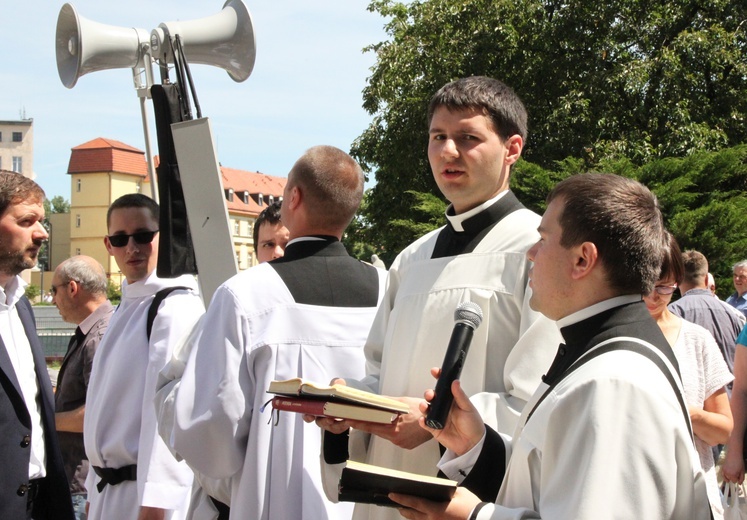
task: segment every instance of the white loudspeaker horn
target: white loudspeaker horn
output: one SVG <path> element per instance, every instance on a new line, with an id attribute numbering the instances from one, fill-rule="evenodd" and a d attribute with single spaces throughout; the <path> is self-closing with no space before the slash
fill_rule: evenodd
<path id="1" fill-rule="evenodd" d="M 174 58 L 169 39 L 179 35 L 188 64 L 206 64 L 223 68 L 235 82 L 242 82 L 249 77 L 253 69 L 256 56 L 256 44 L 251 15 L 242 0 L 228 0 L 220 13 L 202 19 L 180 22 L 168 22 L 160 24 L 158 28 L 152 31 L 150 42 L 153 56 L 162 62 L 174 63 Z"/>
<path id="2" fill-rule="evenodd" d="M 145 29 L 116 27 L 91 21 L 79 15 L 71 4 L 67 3 L 61 8 L 58 18 L 56 30 L 56 57 L 58 72 L 63 85 L 71 89 L 82 75 L 99 70 L 119 68 L 135 68 L 142 60 L 141 43 L 147 43 L 149 34 Z"/>

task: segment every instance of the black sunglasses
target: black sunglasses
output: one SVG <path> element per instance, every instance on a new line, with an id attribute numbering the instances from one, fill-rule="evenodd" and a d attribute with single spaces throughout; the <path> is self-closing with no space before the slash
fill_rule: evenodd
<path id="1" fill-rule="evenodd" d="M 131 236 L 137 244 L 148 244 L 152 242 L 156 233 L 158 233 L 158 229 L 154 231 L 143 231 L 131 234 L 121 234 L 109 235 L 108 238 L 112 247 L 125 247 L 129 242 Z"/>

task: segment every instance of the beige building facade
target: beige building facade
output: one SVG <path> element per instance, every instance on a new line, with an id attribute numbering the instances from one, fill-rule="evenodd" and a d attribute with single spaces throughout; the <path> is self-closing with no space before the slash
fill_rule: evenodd
<path id="1" fill-rule="evenodd" d="M 54 215 L 55 219 L 66 221 L 68 225 L 66 233 L 64 224 L 52 223 L 52 231 L 50 239 L 51 271 L 63 260 L 77 254 L 85 254 L 98 260 L 104 267 L 110 279 L 117 285 L 121 284 L 123 277 L 114 259 L 106 250 L 103 240 L 107 233 L 106 216 L 109 205 L 120 196 L 129 193 L 141 193 L 151 196 L 151 189 L 144 152 L 121 142 L 111 139 L 97 138 L 72 149 L 68 170 L 71 182 L 70 214 Z M 222 180 L 237 263 L 240 271 L 257 264 L 256 255 L 253 246 L 253 228 L 256 216 L 273 201 L 282 199 L 286 179 L 260 173 L 221 167 Z M 33 275 L 32 283 L 39 283 Z"/>
<path id="2" fill-rule="evenodd" d="M 12 171 L 22 174 L 31 179 L 35 178 L 33 167 L 33 119 L 25 119 L 16 121 L 8 120 L 0 121 L 0 169 Z"/>

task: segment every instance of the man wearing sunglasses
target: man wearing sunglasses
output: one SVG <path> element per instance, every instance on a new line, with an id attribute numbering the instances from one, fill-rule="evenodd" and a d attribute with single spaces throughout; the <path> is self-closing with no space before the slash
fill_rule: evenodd
<path id="1" fill-rule="evenodd" d="M 706 257 L 698 251 L 690 250 L 683 252 L 682 257 L 685 269 L 684 277 L 679 287 L 681 298 L 668 306 L 670 311 L 681 318 L 701 326 L 710 332 L 715 339 L 730 371 L 733 373 L 736 340 L 745 322 L 744 316 L 737 312 L 727 304 L 712 296 L 707 284 L 707 279 L 709 266 Z M 672 288 L 659 288 L 659 290 L 669 290 Z M 731 382 L 727 388 L 731 390 Z"/>
<path id="2" fill-rule="evenodd" d="M 31 518 L 38 520 L 55 519 L 73 520 L 73 512 L 71 499 L 55 428 L 53 394 L 45 362 L 43 349 L 37 336 L 32 308 L 24 293 L 26 284 L 18 274 L 36 265 L 39 250 L 48 236 L 42 224 L 44 217 L 44 193 L 39 185 L 18 173 L 0 170 L 0 462 L 0 519 L 16 520 Z"/>
<path id="3" fill-rule="evenodd" d="M 104 239 L 107 250 L 114 258 L 125 279 L 122 291 L 122 300 L 110 321 L 107 332 L 97 351 L 90 380 L 84 423 L 84 443 L 91 467 L 86 484 L 90 506 L 88 520 L 104 519 L 133 520 L 183 518 L 188 506 L 193 475 L 184 462 L 177 462 L 157 433 L 153 401 L 158 373 L 171 357 L 174 346 L 205 311 L 193 276 L 186 275 L 171 279 L 162 279 L 157 276 L 159 206 L 151 199 L 141 194 L 128 194 L 119 198 L 110 206 L 107 217 L 108 234 Z M 166 289 L 173 290 L 160 304 L 150 330 L 148 313 L 157 294 Z"/>

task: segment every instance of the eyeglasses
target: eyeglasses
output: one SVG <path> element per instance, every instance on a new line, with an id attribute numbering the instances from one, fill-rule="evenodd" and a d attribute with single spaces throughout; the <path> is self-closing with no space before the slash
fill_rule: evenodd
<path id="1" fill-rule="evenodd" d="M 654 287 L 654 291 L 660 295 L 670 295 L 674 293 L 674 292 L 677 288 L 677 284 L 673 284 L 675 285 L 658 285 Z"/>
<path id="2" fill-rule="evenodd" d="M 70 284 L 72 280 L 67 282 L 66 282 L 56 285 L 51 285 L 51 292 L 53 296 L 56 296 L 58 289 L 58 287 L 63 287 Z"/>
<path id="3" fill-rule="evenodd" d="M 120 234 L 110 235 L 107 237 L 112 247 L 125 247 L 129 242 L 130 236 L 134 239 L 136 243 L 142 245 L 151 243 L 153 240 L 155 235 L 159 230 L 153 231 L 143 231 L 131 234 Z"/>

